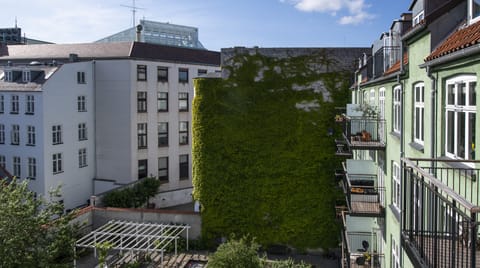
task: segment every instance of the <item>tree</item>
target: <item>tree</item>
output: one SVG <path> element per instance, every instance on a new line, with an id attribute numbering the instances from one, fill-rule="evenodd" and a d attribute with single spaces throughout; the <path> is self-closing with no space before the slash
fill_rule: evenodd
<path id="1" fill-rule="evenodd" d="M 229 241 L 220 245 L 217 250 L 209 259 L 208 263 L 208 267 L 217 268 L 258 268 L 262 267 L 260 258 L 257 253 L 259 246 L 253 239 L 251 240 L 246 237 L 243 237 L 238 240 L 237 241 L 233 236 Z"/>
<path id="2" fill-rule="evenodd" d="M 70 265 L 73 258 L 73 248 L 75 240 L 75 227 L 69 224 L 73 214 L 64 215 L 64 208 L 62 203 L 54 200 L 59 200 L 60 194 L 60 187 L 50 193 L 50 200 L 46 200 L 40 197 L 36 198 L 33 192 L 28 189 L 28 181 L 24 181 L 1 179 L 0 185 L 0 267 L 60 267 Z"/>

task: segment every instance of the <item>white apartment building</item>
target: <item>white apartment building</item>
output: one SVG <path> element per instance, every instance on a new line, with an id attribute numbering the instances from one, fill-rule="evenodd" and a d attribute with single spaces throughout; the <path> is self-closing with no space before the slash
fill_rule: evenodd
<path id="1" fill-rule="evenodd" d="M 158 177 L 171 189 L 191 186 L 191 105 L 193 98 L 193 78 L 219 70 L 220 54 L 216 52 L 132 42 L 125 43 L 7 46 L 0 49 L 0 165 L 17 177 L 31 179 L 31 189 L 44 196 L 53 186 L 61 185 L 65 207 L 69 209 L 86 204 L 91 195 L 149 176 Z"/>

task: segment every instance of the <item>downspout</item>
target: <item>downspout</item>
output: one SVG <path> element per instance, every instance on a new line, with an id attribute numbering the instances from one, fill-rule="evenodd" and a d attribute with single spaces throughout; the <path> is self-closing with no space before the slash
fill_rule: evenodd
<path id="1" fill-rule="evenodd" d="M 430 144 L 432 145 L 430 149 L 430 158 L 432 159 L 436 158 L 436 145 L 437 147 L 436 139 L 436 135 L 437 133 L 435 125 L 436 125 L 436 117 L 437 95 L 437 81 L 436 77 L 432 74 L 431 67 L 426 65 L 426 69 L 427 75 L 431 80 L 431 104 L 430 111 L 431 115 L 430 122 L 430 127 L 431 131 L 430 136 Z M 435 170 L 433 160 L 432 162 L 432 170 Z"/>
<path id="2" fill-rule="evenodd" d="M 94 178 L 92 181 L 92 195 L 95 195 L 95 179 L 97 176 L 97 148 L 96 139 L 97 141 L 96 134 L 96 117 L 97 119 L 96 112 L 96 62 L 94 59 L 92 62 L 92 70 L 93 90 L 93 95 L 92 93 L 93 99 L 93 121 L 94 129 L 93 133 L 94 153 Z"/>
<path id="3" fill-rule="evenodd" d="M 401 127 L 400 138 L 400 168 L 404 167 L 402 159 L 405 154 L 405 145 L 404 141 L 405 135 L 405 125 L 404 120 L 405 122 L 404 109 L 405 111 L 404 83 L 400 77 L 405 74 L 404 65 L 404 48 L 405 50 L 404 43 L 403 39 L 400 43 L 400 71 L 397 77 L 397 81 L 400 85 L 401 105 L 401 124 L 400 129 Z M 400 210 L 400 241 L 402 241 L 402 231 L 404 227 L 403 224 L 403 214 Z M 399 261 L 402 267 L 403 265 L 403 254 L 399 254 Z M 404 181 L 404 173 L 403 170 L 400 174 L 400 182 Z M 403 31 L 403 27 L 401 23 L 400 29 L 401 33 Z M 401 193 L 401 200 L 405 199 L 404 198 Z M 401 185 L 401 189 L 404 187 Z M 402 210 L 402 208 L 399 209 Z"/>

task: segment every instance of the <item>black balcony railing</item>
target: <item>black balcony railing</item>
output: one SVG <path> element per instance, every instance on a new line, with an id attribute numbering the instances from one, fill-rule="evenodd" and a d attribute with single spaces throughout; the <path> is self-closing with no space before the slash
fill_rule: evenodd
<path id="1" fill-rule="evenodd" d="M 342 253 L 343 267 L 349 268 L 362 267 L 371 267 L 380 268 L 383 262 L 384 254 L 380 252 L 377 243 L 377 238 L 376 233 L 372 232 L 350 232 L 346 229 L 342 234 Z"/>
<path id="2" fill-rule="evenodd" d="M 396 63 L 400 60 L 401 51 L 399 46 L 384 46 L 375 52 L 373 62 L 373 78 L 377 78 L 383 75 L 385 71 L 386 71 Z"/>
<path id="3" fill-rule="evenodd" d="M 374 118 L 360 117 L 346 117 L 343 123 L 344 125 L 344 137 L 349 150 L 345 150 L 348 151 L 353 149 L 376 150 L 384 150 L 385 148 L 384 135 L 385 137 L 385 120 L 381 119 Z M 339 144 L 337 141 L 337 148 Z"/>
<path id="4" fill-rule="evenodd" d="M 346 201 L 350 214 L 355 216 L 378 217 L 383 217 L 385 212 L 384 207 L 384 202 L 385 188 L 378 186 L 377 176 L 368 174 L 350 174 L 346 172 L 343 178 L 343 190 L 346 197 Z"/>
<path id="5" fill-rule="evenodd" d="M 480 171 L 472 166 L 478 165 L 480 161 L 463 161 L 458 168 L 450 167 L 454 165 L 459 165 L 458 161 L 447 161 L 427 159 L 403 159 L 402 192 L 403 201 L 402 206 L 402 244 L 415 266 L 428 267 L 480 267 L 480 256 L 477 252 L 478 244 L 478 213 L 480 209 L 478 205 L 478 183 L 476 179 Z"/>

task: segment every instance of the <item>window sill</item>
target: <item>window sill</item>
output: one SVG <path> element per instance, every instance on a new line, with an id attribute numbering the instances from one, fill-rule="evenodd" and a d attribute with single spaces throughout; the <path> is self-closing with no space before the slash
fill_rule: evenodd
<path id="1" fill-rule="evenodd" d="M 164 148 L 168 147 L 168 144 L 164 144 L 166 145 L 158 145 L 159 148 Z"/>
<path id="2" fill-rule="evenodd" d="M 26 146 L 34 147 L 36 145 L 34 144 L 26 144 Z"/>
<path id="3" fill-rule="evenodd" d="M 168 110 L 157 110 L 157 112 L 161 113 L 168 112 Z"/>
<path id="4" fill-rule="evenodd" d="M 389 133 L 391 134 L 390 135 L 396 138 L 400 139 L 401 138 L 401 134 L 402 133 L 393 131 Z"/>
<path id="5" fill-rule="evenodd" d="M 87 165 L 81 165 L 83 166 L 79 166 L 79 168 L 83 168 L 89 166 Z"/>
<path id="6" fill-rule="evenodd" d="M 59 145 L 63 144 L 63 142 L 60 142 L 56 143 L 52 143 L 52 145 Z"/>
<path id="7" fill-rule="evenodd" d="M 17 112 L 10 112 L 10 114 L 20 114 Z"/>
<path id="8" fill-rule="evenodd" d="M 20 144 L 18 143 L 12 143 L 9 145 L 13 145 L 18 146 Z"/>
<path id="9" fill-rule="evenodd" d="M 34 112 L 26 112 L 25 115 L 34 115 Z"/>
<path id="10" fill-rule="evenodd" d="M 168 83 L 168 80 L 160 79 L 158 79 L 157 82 L 160 83 Z"/>
<path id="11" fill-rule="evenodd" d="M 398 222 L 400 222 L 400 212 L 399 210 L 395 205 L 391 204 L 390 203 L 389 207 L 392 212 L 393 216 L 394 215 Z"/>
<path id="12" fill-rule="evenodd" d="M 180 84 L 188 84 L 188 81 L 179 81 Z"/>
<path id="13" fill-rule="evenodd" d="M 87 112 L 87 110 L 78 110 L 78 112 Z"/>
<path id="14" fill-rule="evenodd" d="M 179 112 L 187 112 L 190 110 L 186 109 L 179 109 Z"/>
<path id="15" fill-rule="evenodd" d="M 149 148 L 147 147 L 139 147 L 136 149 L 140 150 L 144 150 Z"/>
<path id="16" fill-rule="evenodd" d="M 457 162 L 442 162 L 446 165 L 452 168 L 457 169 L 464 171 L 463 175 L 464 174 L 465 175 L 473 181 L 476 181 L 477 179 L 476 170 L 470 166 L 466 164 L 459 159 L 454 159 L 450 157 L 446 156 L 442 156 L 437 159 L 442 160 L 460 160 Z"/>
<path id="17" fill-rule="evenodd" d="M 183 177 L 185 178 L 179 178 L 179 180 L 189 180 L 189 178 L 187 177 Z"/>
<path id="18" fill-rule="evenodd" d="M 408 144 L 414 149 L 423 153 L 424 153 L 424 145 L 420 144 L 416 142 L 412 142 Z"/>
<path id="19" fill-rule="evenodd" d="M 82 138 L 84 139 L 79 139 L 79 141 L 85 141 L 89 139 L 86 138 Z"/>
<path id="20" fill-rule="evenodd" d="M 65 171 L 61 170 L 63 171 L 53 172 L 53 175 L 55 175 L 63 173 Z"/>
<path id="21" fill-rule="evenodd" d="M 147 111 L 145 110 L 141 110 L 143 111 L 136 111 L 139 113 L 147 113 Z"/>
<path id="22" fill-rule="evenodd" d="M 179 143 L 179 145 L 188 145 L 188 143 Z"/>

